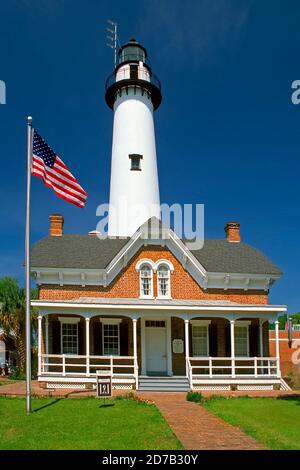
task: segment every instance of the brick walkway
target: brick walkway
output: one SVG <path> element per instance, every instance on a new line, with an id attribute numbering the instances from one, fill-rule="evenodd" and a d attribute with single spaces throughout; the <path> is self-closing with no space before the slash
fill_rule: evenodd
<path id="1" fill-rule="evenodd" d="M 142 398 L 153 401 L 157 406 L 175 434 L 186 450 L 260 450 L 264 448 L 252 438 L 241 431 L 237 428 L 226 423 L 206 410 L 202 406 L 195 403 L 186 401 L 185 393 L 165 392 L 161 393 L 141 392 L 137 394 Z"/>

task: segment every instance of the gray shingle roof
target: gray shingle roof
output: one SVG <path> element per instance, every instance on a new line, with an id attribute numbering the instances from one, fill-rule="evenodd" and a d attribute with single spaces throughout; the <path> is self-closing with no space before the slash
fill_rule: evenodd
<path id="1" fill-rule="evenodd" d="M 31 255 L 31 267 L 61 268 L 104 269 L 128 241 L 128 239 L 112 239 L 114 238 L 100 240 L 96 235 L 75 235 L 68 234 L 61 236 L 48 236 L 40 240 L 32 246 Z"/>
<path id="2" fill-rule="evenodd" d="M 31 267 L 60 268 L 103 269 L 107 267 L 110 262 L 125 245 L 129 239 L 114 239 L 112 238 L 100 240 L 96 235 L 69 235 L 67 234 L 60 237 L 48 236 L 40 240 L 32 247 L 31 256 Z M 231 243 L 225 240 L 206 240 L 203 249 L 191 252 L 208 272 L 235 273 L 261 274 L 280 275 L 281 271 L 267 258 L 259 251 L 243 242 L 239 243 Z"/>
<path id="3" fill-rule="evenodd" d="M 238 243 L 233 243 L 226 240 L 205 240 L 203 249 L 193 251 L 192 253 L 208 272 L 242 273 L 257 274 L 274 274 L 278 275 L 282 274 L 279 268 L 272 263 L 263 253 L 247 244 L 242 242 Z"/>

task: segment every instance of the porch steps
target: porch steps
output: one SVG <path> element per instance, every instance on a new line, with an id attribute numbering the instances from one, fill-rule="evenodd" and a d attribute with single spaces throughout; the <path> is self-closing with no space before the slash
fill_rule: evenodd
<path id="1" fill-rule="evenodd" d="M 162 391 L 171 392 L 169 391 L 178 392 L 184 392 L 189 390 L 189 380 L 185 377 L 177 377 L 179 376 L 171 377 L 165 377 L 159 376 L 153 377 L 146 376 L 148 377 L 139 377 L 139 391 L 155 391 L 164 392 Z"/>
<path id="2" fill-rule="evenodd" d="M 289 391 L 292 390 L 285 380 L 282 377 L 280 380 L 281 390 Z"/>

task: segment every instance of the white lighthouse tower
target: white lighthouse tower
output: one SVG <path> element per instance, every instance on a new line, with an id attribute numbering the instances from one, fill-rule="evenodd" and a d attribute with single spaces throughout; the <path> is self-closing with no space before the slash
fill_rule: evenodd
<path id="1" fill-rule="evenodd" d="M 119 49 L 119 63 L 107 81 L 105 98 L 108 105 L 114 112 L 110 190 L 110 204 L 108 230 L 108 236 L 131 236 L 145 221 L 154 216 L 160 219 L 160 205 L 153 111 L 157 109 L 161 102 L 161 86 L 159 81 L 152 72 L 147 59 L 147 50 L 133 38 Z"/>

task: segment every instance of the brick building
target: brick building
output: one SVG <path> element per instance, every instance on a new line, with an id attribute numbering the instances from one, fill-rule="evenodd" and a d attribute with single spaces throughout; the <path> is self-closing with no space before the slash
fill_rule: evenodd
<path id="1" fill-rule="evenodd" d="M 268 322 L 276 320 L 278 314 L 286 311 L 286 307 L 268 304 L 269 289 L 282 273 L 262 253 L 241 241 L 239 222 L 228 222 L 225 227 L 226 236 L 218 240 L 205 240 L 203 248 L 193 250 L 170 229 L 160 222 L 159 197 L 153 116 L 161 101 L 161 88 L 148 63 L 146 50 L 133 39 L 119 51 L 120 61 L 106 85 L 106 102 L 114 110 L 114 122 L 110 195 L 110 203 L 115 210 L 109 212 L 108 237 L 100 239 L 95 231 L 85 235 L 71 235 L 63 233 L 63 216 L 55 214 L 50 216 L 50 235 L 34 244 L 31 255 L 31 270 L 39 289 L 39 299 L 31 303 L 38 309 L 38 331 L 39 381 L 50 387 L 76 386 L 81 388 L 95 383 L 97 370 L 106 368 L 112 372 L 113 387 L 137 388 L 141 390 L 270 389 L 286 386 L 281 377 L 277 338 L 276 355 L 270 356 L 268 332 Z M 142 209 L 137 215 L 123 205 L 124 199 L 131 210 L 137 202 Z"/>

